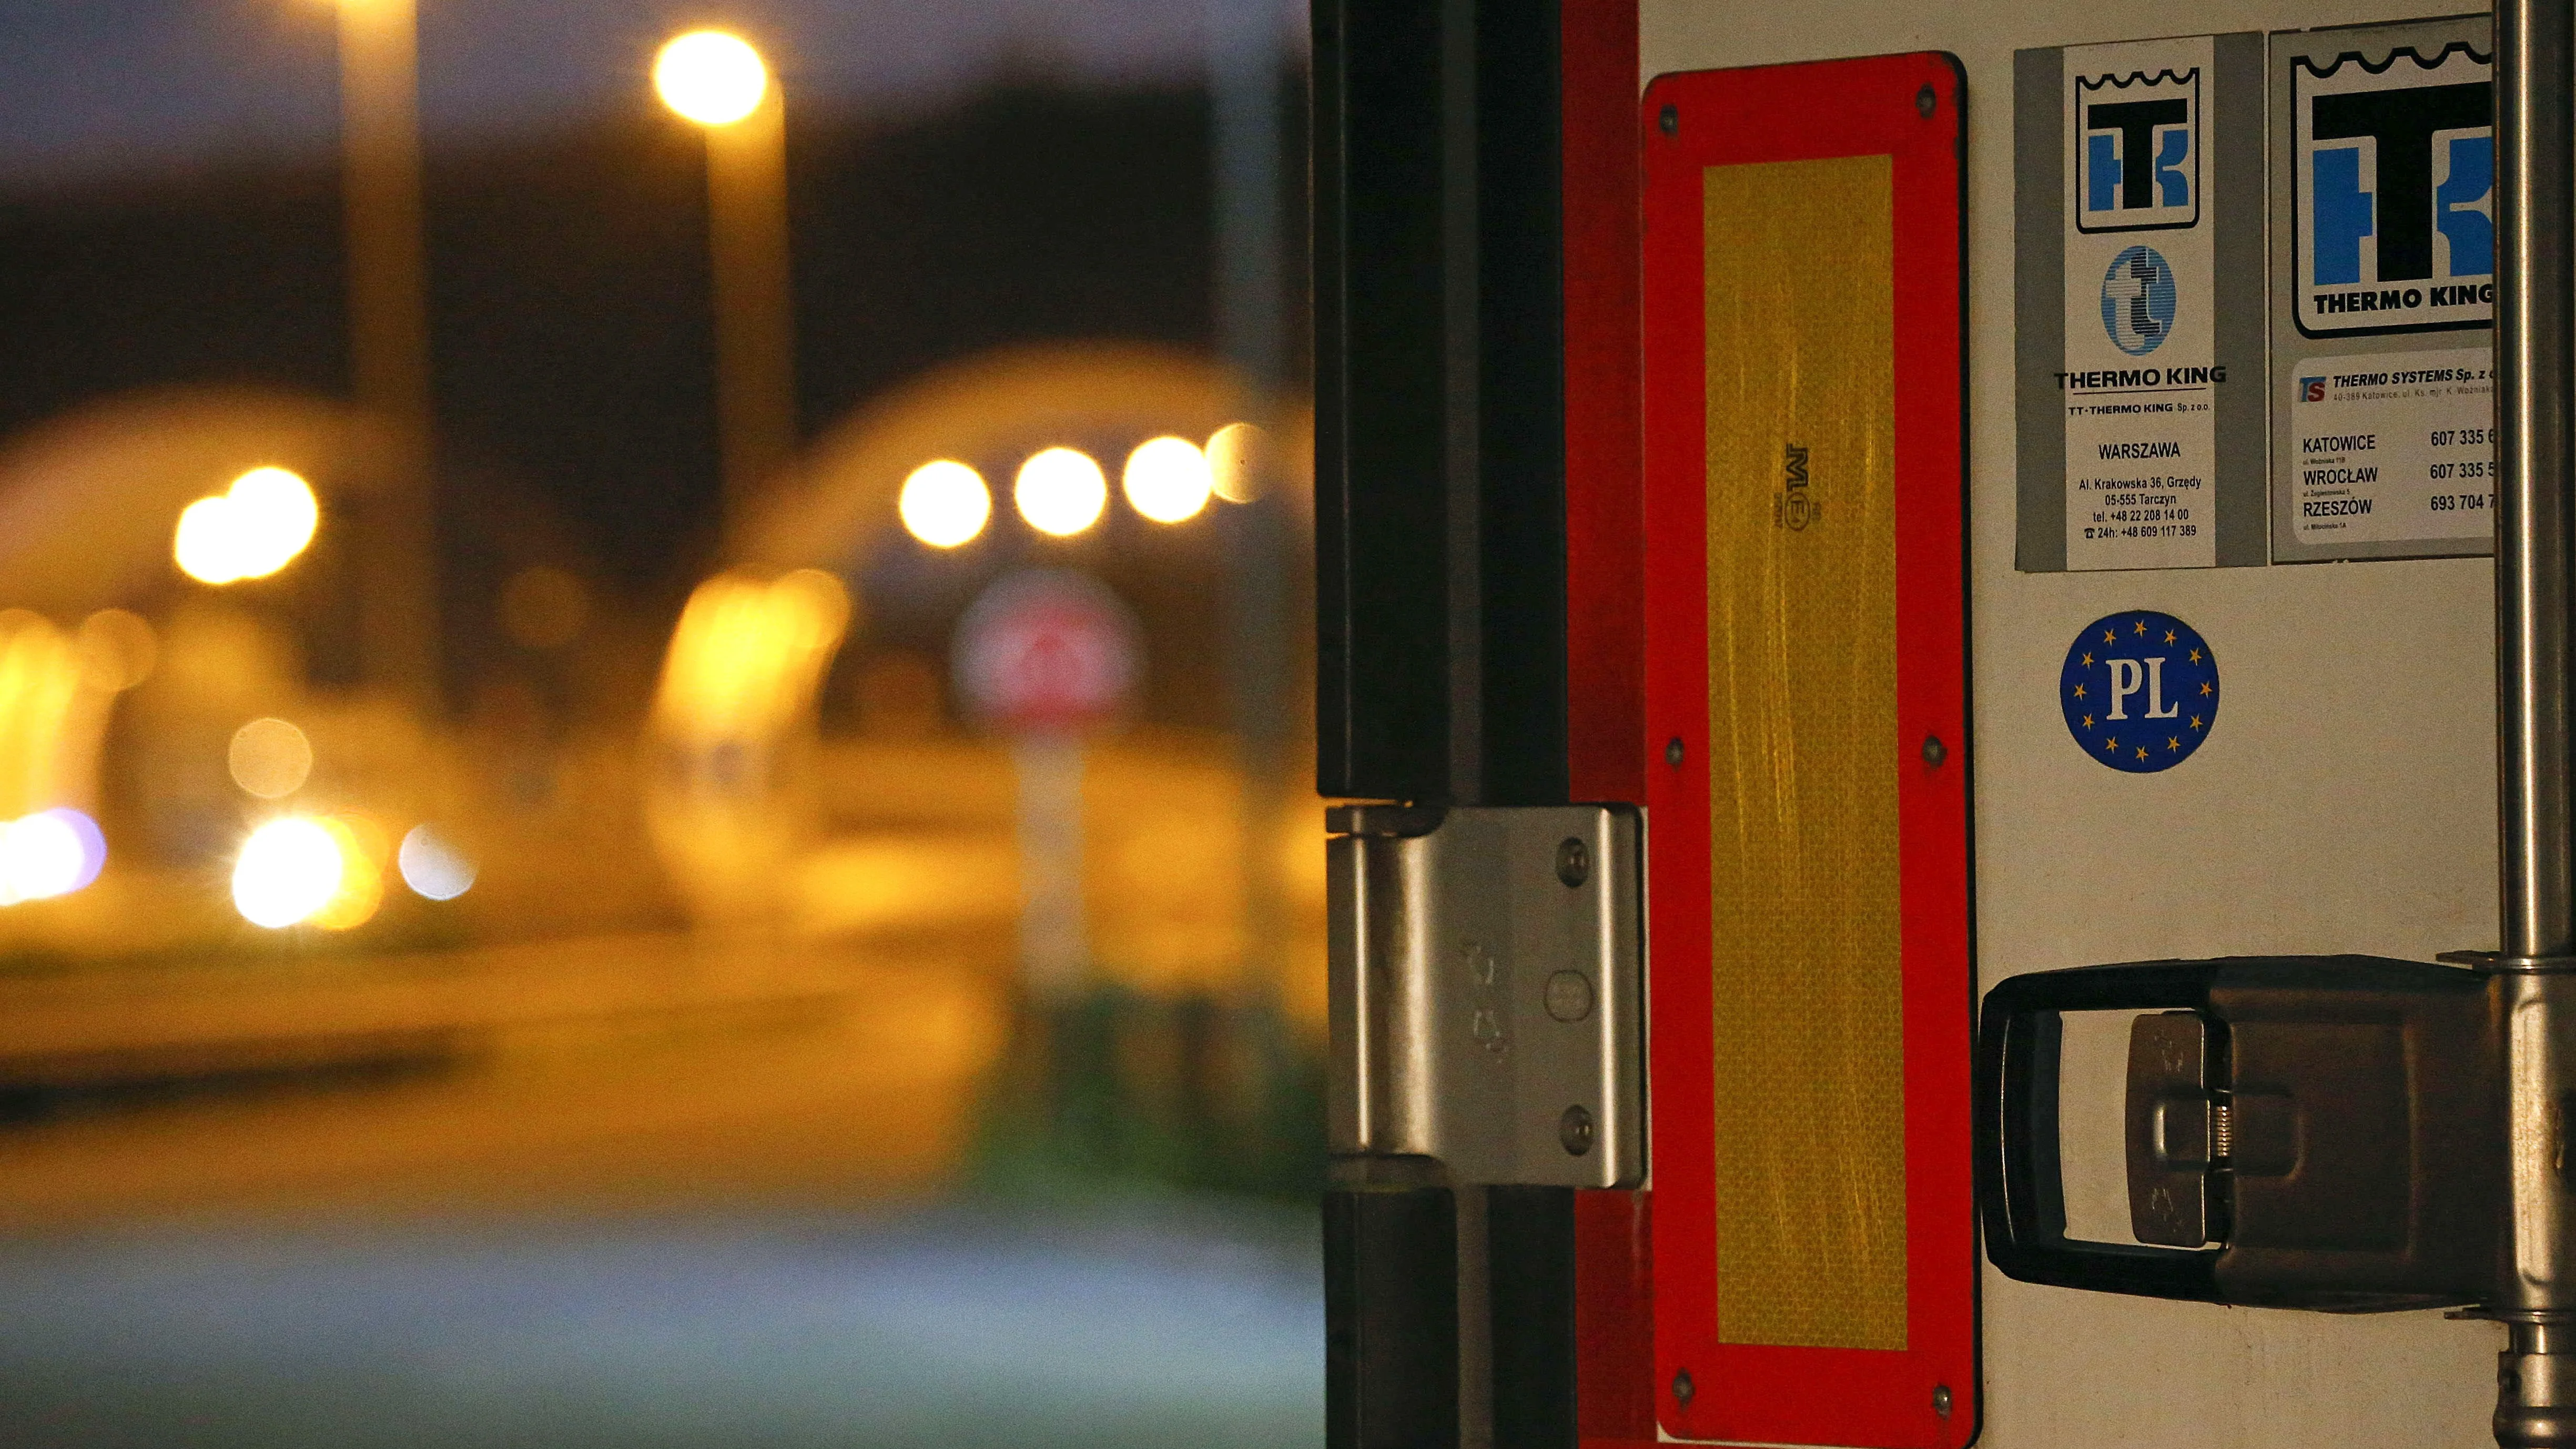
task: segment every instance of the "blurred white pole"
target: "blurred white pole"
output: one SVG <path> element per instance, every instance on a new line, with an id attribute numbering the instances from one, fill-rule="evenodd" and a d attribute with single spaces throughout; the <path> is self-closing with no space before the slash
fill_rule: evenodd
<path id="1" fill-rule="evenodd" d="M 353 542 L 366 582 L 359 606 L 368 675 L 427 709 L 437 706 L 436 562 L 432 486 L 432 404 L 414 0 L 341 0 L 338 10 L 342 94 L 344 220 L 352 371 L 357 402 L 397 434 L 399 473 L 365 501 L 366 524 Z"/>
<path id="2" fill-rule="evenodd" d="M 1013 755 L 1018 787 L 1018 835 L 1023 901 L 1020 936 L 1024 985 L 1033 1001 L 1057 1001 L 1071 997 L 1087 984 L 1089 965 L 1084 914 L 1082 786 L 1084 768 L 1083 747 L 1078 735 L 1030 730 L 1015 737 Z"/>

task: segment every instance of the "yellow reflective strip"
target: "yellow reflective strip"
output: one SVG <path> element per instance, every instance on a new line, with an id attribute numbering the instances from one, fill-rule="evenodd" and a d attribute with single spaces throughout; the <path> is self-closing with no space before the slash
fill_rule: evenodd
<path id="1" fill-rule="evenodd" d="M 1880 156 L 1708 168 L 1705 177 L 1710 748 L 1719 1333 L 1725 1343 L 1902 1350 L 1907 1343 L 1893 515 L 1892 164 Z"/>

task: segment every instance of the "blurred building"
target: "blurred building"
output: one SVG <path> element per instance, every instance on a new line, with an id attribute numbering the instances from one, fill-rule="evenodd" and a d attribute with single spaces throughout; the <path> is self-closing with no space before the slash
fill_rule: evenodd
<path id="1" fill-rule="evenodd" d="M 1084 777 L 1085 881 L 1099 989 L 1094 1073 L 1131 1116 L 1210 1129 L 1208 1101 L 1268 1092 L 1321 1026 L 1321 870 L 1297 752 L 1248 764 L 1225 605 L 1233 576 L 1224 520 L 1160 526 L 1117 506 L 1080 539 L 1045 539 L 1001 509 L 979 543 L 932 550 L 895 527 L 892 484 L 915 463 L 959 453 L 999 480 L 1033 447 L 1080 445 L 1110 465 L 1158 431 L 1204 437 L 1241 413 L 1288 426 L 1295 399 L 1222 398 L 1210 363 L 1207 107 L 1190 91 L 1077 92 L 1024 83 L 911 120 L 791 112 L 789 160 L 802 461 L 728 535 L 717 490 L 702 149 L 659 112 L 431 151 L 427 176 L 435 448 L 424 473 L 349 406 L 337 180 L 330 167 L 246 162 L 179 175 L 23 185 L 0 203 L 0 605 L 0 816 L 92 878 L 0 907 L 0 1091 L 20 1112 L 17 1216 L 59 1218 L 200 1195 L 288 1198 L 338 1176 L 497 1192 L 654 1193 L 747 1184 L 828 1196 L 955 1174 L 1032 1026 L 1014 1013 L 1013 926 L 1021 904 L 1008 751 L 961 720 L 945 675 L 949 631 L 984 583 L 1031 560 L 1084 568 L 1137 612 L 1149 657 L 1141 700 Z M 223 1130 L 159 1159 L 54 1108 L 249 1082 L 414 1103 L 416 1148 L 292 1104 L 241 1119 L 276 1150 L 228 1158 Z M 384 591 L 364 544 L 397 490 L 425 490 L 437 519 L 434 688 L 406 693 L 371 621 Z M 266 572 L 188 569 L 180 516 L 263 466 L 290 468 L 314 501 L 305 539 Z M 765 724 L 705 738 L 701 765 L 755 735 L 774 751 L 753 789 L 711 814 L 674 784 L 670 702 L 694 646 L 724 710 L 765 689 Z M 1045 376 L 1069 368 L 1051 411 L 954 437 L 884 431 L 906 397 Z M 1085 357 L 1200 377 L 1196 402 L 1142 408 L 1083 396 Z M 643 1054 L 719 1087 L 596 1102 Z M 743 1093 L 733 1060 L 782 1063 L 832 1099 Z M 1299 653 L 1268 698 L 1293 744 L 1312 715 Z M 898 1104 L 921 1128 L 893 1147 L 837 1127 Z M 587 1066 L 514 1095 L 490 1084 L 568 1051 Z M 755 622 L 691 642 L 689 600 Z"/>

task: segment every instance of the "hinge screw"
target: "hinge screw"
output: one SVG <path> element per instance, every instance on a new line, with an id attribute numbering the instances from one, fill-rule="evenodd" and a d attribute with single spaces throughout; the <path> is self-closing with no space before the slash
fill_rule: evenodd
<path id="1" fill-rule="evenodd" d="M 1561 842 L 1555 854 L 1555 872 L 1559 880 L 1570 889 L 1584 885 L 1589 873 L 1589 851 L 1583 839 L 1570 837 Z"/>
<path id="2" fill-rule="evenodd" d="M 1945 1420 L 1950 1417 L 1953 1409 L 1953 1393 L 1947 1384 L 1940 1384 L 1935 1387 L 1932 1397 L 1932 1406 L 1936 1415 Z"/>
<path id="3" fill-rule="evenodd" d="M 1948 754 L 1946 744 L 1936 735 L 1927 735 L 1924 739 L 1921 748 L 1921 757 L 1927 766 L 1937 768 L 1944 764 Z"/>
<path id="4" fill-rule="evenodd" d="M 1694 1396 L 1694 1385 L 1690 1373 L 1685 1369 L 1676 1372 L 1672 1384 L 1672 1394 L 1680 1405 L 1687 1406 Z"/>
<path id="5" fill-rule="evenodd" d="M 1662 133 L 1669 136 L 1678 133 L 1678 109 L 1672 105 L 1665 105 L 1659 110 L 1658 125 Z"/>
<path id="6" fill-rule="evenodd" d="M 1937 109 L 1937 96 L 1933 87 L 1927 84 L 1920 88 L 1915 98 L 1915 103 L 1919 116 L 1929 119 Z"/>
<path id="7" fill-rule="evenodd" d="M 1664 751 L 1664 757 L 1669 767 L 1679 768 L 1685 759 L 1685 747 L 1680 737 L 1672 737 L 1668 741 Z"/>

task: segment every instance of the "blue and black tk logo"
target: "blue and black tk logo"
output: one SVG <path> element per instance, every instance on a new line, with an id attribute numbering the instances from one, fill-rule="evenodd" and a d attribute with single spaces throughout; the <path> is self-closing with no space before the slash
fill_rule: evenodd
<path id="1" fill-rule="evenodd" d="M 2178 294 L 2171 266 L 2160 252 L 2145 245 L 2132 245 L 2118 254 L 2106 272 L 2101 291 L 2101 320 L 2109 339 L 2125 354 L 2141 357 L 2162 345 L 2172 333 L 2178 310 Z"/>
<path id="2" fill-rule="evenodd" d="M 2214 727 L 2219 703 L 2219 674 L 2212 649 L 2198 633 L 2178 618 L 2150 610 L 2108 615 L 2085 627 L 2071 645 L 2061 672 L 2060 697 L 2069 734 L 2089 756 L 2112 768 L 2136 774 L 2163 771 L 2189 758 Z"/>

